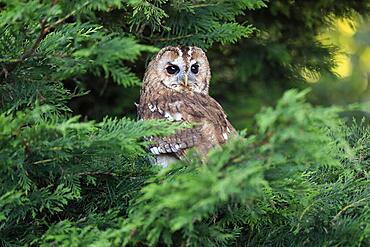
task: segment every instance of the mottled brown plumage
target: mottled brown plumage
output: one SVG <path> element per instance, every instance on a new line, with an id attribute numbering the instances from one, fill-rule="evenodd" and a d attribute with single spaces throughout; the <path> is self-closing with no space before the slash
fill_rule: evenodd
<path id="1" fill-rule="evenodd" d="M 208 95 L 210 76 L 209 64 L 205 54 L 200 48 L 194 47 L 165 47 L 159 52 L 154 60 L 150 62 L 145 75 L 141 93 L 140 102 L 138 108 L 138 114 L 140 119 L 166 119 L 170 121 L 182 121 L 196 125 L 192 128 L 180 130 L 174 135 L 166 137 L 151 137 L 152 144 L 150 151 L 158 157 L 157 161 L 165 166 L 172 160 L 170 156 L 180 158 L 191 148 L 194 148 L 200 155 L 205 156 L 211 148 L 219 145 L 225 143 L 231 134 L 236 134 L 235 130 L 229 122 L 222 108 L 213 98 Z"/>

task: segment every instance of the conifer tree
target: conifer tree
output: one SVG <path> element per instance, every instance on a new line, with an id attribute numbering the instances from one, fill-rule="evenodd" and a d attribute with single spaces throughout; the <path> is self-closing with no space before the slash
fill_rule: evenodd
<path id="1" fill-rule="evenodd" d="M 257 70 L 262 65 L 276 69 L 276 78 L 286 71 L 284 79 L 297 75 L 295 70 L 280 65 L 290 63 L 324 69 L 331 65 L 330 51 L 321 47 L 302 51 L 305 62 L 295 53 L 305 44 L 312 45 L 313 40 L 304 40 L 320 25 L 324 22 L 324 16 L 317 16 L 316 10 L 321 9 L 324 15 L 346 16 L 355 11 L 361 13 L 367 10 L 368 2 L 322 1 L 312 4 L 284 3 L 280 1 L 248 0 L 226 1 L 116 0 L 52 1 L 28 0 L 0 1 L 0 246 L 132 246 L 143 245 L 238 246 L 253 245 L 366 246 L 370 245 L 369 176 L 370 128 L 363 122 L 346 124 L 339 115 L 343 110 L 350 111 L 356 107 L 315 107 L 305 101 L 308 91 L 290 90 L 272 107 L 263 108 L 255 117 L 256 126 L 253 131 L 243 132 L 228 144 L 211 152 L 205 164 L 195 155 L 164 170 L 151 164 L 146 149 L 148 143 L 145 137 L 156 135 L 167 135 L 184 126 L 166 121 L 137 121 L 122 114 L 130 115 L 135 98 L 128 95 L 138 96 L 140 78 L 148 58 L 162 46 L 170 44 L 196 45 L 208 50 L 211 58 L 215 58 L 215 80 L 219 81 L 231 71 L 236 47 L 249 47 L 251 59 L 238 58 L 239 63 L 229 83 L 217 87 L 230 100 L 230 90 L 250 88 L 244 81 L 235 87 L 235 79 L 254 76 L 263 82 L 266 75 Z M 295 30 L 301 42 L 282 48 L 278 45 L 286 40 L 277 34 Z M 304 23 L 302 31 L 290 26 L 284 20 L 291 16 Z M 271 15 L 279 17 L 276 26 L 263 30 Z M 253 72 L 238 73 L 244 68 L 252 68 L 251 62 L 256 66 Z M 262 30 L 271 36 L 264 41 L 258 34 Z M 281 85 L 281 91 L 291 86 L 292 79 Z M 272 60 L 257 59 L 261 51 Z M 220 97 L 220 91 L 214 93 Z"/>

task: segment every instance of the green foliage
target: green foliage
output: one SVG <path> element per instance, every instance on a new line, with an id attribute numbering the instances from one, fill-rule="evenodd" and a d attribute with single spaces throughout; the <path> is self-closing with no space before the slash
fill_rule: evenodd
<path id="1" fill-rule="evenodd" d="M 268 246 L 275 245 L 342 246 L 368 246 L 370 239 L 368 220 L 370 216 L 369 205 L 369 147 L 370 129 L 360 123 L 347 127 L 338 116 L 339 108 L 329 108 L 313 107 L 304 100 L 306 92 L 288 91 L 274 108 L 266 108 L 257 116 L 258 134 L 248 137 L 239 136 L 221 149 L 212 151 L 204 165 L 195 156 L 187 162 L 182 162 L 151 176 L 133 199 L 127 209 L 128 215 L 117 218 L 107 226 L 101 223 L 112 213 L 104 214 L 104 218 L 94 215 L 94 219 L 85 219 L 78 221 L 64 220 L 53 225 L 37 242 L 45 246 L 53 245 L 62 246 L 83 246 L 87 245 L 102 246 L 107 244 L 118 245 L 167 245 L 214 246 L 247 245 Z"/>
<path id="2" fill-rule="evenodd" d="M 134 246 L 139 245 L 238 246 L 253 245 L 366 246 L 370 245 L 369 176 L 370 129 L 365 122 L 346 124 L 339 116 L 344 107 L 315 107 L 306 101 L 308 91 L 288 90 L 275 106 L 263 108 L 254 118 L 248 117 L 267 96 L 270 103 L 284 90 L 300 79 L 299 68 L 306 67 L 316 70 L 328 70 L 332 63 L 331 50 L 314 43 L 313 35 L 319 26 L 329 21 L 331 16 L 346 16 L 355 11 L 366 11 L 365 1 L 347 2 L 318 1 L 313 3 L 253 0 L 186 1 L 162 0 L 120 0 L 52 1 L 28 0 L 0 1 L 0 246 Z M 184 126 L 166 121 L 136 121 L 122 116 L 131 114 L 139 91 L 140 78 L 151 55 L 161 47 L 168 44 L 196 45 L 208 50 L 216 84 L 213 92 L 226 107 L 238 110 L 239 118 L 232 114 L 232 120 L 251 123 L 255 121 L 255 128 L 237 137 L 221 148 L 214 149 L 204 163 L 194 154 L 166 169 L 161 170 L 150 163 L 151 157 L 147 154 L 148 136 L 167 135 Z M 257 97 L 246 97 L 245 91 L 254 92 Z M 246 101 L 251 108 L 245 110 Z"/>
<path id="3" fill-rule="evenodd" d="M 273 105 L 285 90 L 292 88 L 304 88 L 312 85 L 307 85 L 303 71 L 319 74 L 323 77 L 329 76 L 328 82 L 324 85 L 318 84 L 319 90 L 315 90 L 310 97 L 320 104 L 325 103 L 329 105 L 335 103 L 341 103 L 346 99 L 345 103 L 354 103 L 361 98 L 352 97 L 359 94 L 349 86 L 354 82 L 346 80 L 342 83 L 343 87 L 339 90 L 335 90 L 338 84 L 336 76 L 332 73 L 331 69 L 337 62 L 332 56 L 338 53 L 338 48 L 331 44 L 324 45 L 317 40 L 317 34 L 326 29 L 333 30 L 332 23 L 336 20 L 344 18 L 351 20 L 357 15 L 368 16 L 370 6 L 368 1 L 324 0 L 309 1 L 301 0 L 290 1 L 276 0 L 267 2 L 268 7 L 249 12 L 237 20 L 241 22 L 248 22 L 258 29 L 250 38 L 238 40 L 237 45 L 215 46 L 208 52 L 213 73 L 213 86 L 211 92 L 217 100 L 222 102 L 234 124 L 238 126 L 251 128 L 253 124 L 252 119 L 263 105 Z M 365 46 L 369 47 L 368 35 L 359 40 Z M 354 61 L 353 68 L 359 68 L 358 57 L 354 56 L 352 60 Z M 361 80 L 368 84 L 369 76 L 360 75 Z M 362 97 L 363 101 L 370 99 L 367 92 L 367 97 Z M 368 29 L 368 24 L 364 23 L 364 30 Z M 356 83 L 357 92 L 361 87 Z M 348 47 L 354 48 L 351 42 Z M 331 98 L 337 99 L 332 101 L 328 103 Z"/>
<path id="4" fill-rule="evenodd" d="M 167 122 L 137 122 L 127 119 L 105 119 L 102 123 L 84 122 L 79 122 L 77 117 L 66 119 L 60 117 L 54 108 L 45 105 L 36 108 L 32 111 L 18 112 L 14 115 L 0 114 L 0 148 L 1 177 L 2 213 L 1 217 L 4 222 L 1 228 L 3 244 L 17 240 L 30 238 L 33 231 L 40 231 L 57 214 L 61 218 L 77 217 L 83 212 L 79 209 L 88 210 L 83 213 L 93 212 L 109 208 L 114 205 L 118 208 L 126 206 L 131 195 L 135 194 L 147 176 L 153 172 L 144 160 L 145 156 L 143 136 L 160 135 L 173 132 L 177 127 Z M 29 224 L 31 221 L 38 224 Z"/>

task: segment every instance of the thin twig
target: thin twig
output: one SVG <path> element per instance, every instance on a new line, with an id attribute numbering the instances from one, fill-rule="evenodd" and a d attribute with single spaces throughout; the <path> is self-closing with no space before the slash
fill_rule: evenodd
<path id="1" fill-rule="evenodd" d="M 85 172 L 78 173 L 79 176 L 86 176 L 91 175 L 89 176 L 99 175 L 103 175 L 114 176 L 112 177 L 119 176 L 115 173 L 104 171 L 100 171 L 88 172 L 89 171 Z"/>
<path id="2" fill-rule="evenodd" d="M 189 38 L 195 35 L 196 34 L 187 34 L 189 35 L 180 36 L 169 38 L 163 38 L 153 39 L 153 41 L 169 41 L 178 40 L 180 39 Z"/>
<path id="3" fill-rule="evenodd" d="M 29 49 L 23 53 L 20 59 L 20 61 L 24 61 L 32 55 L 36 50 L 40 44 L 43 39 L 44 39 L 46 35 L 49 31 L 51 29 L 48 29 L 45 18 L 40 23 L 40 32 L 38 37 L 30 49 Z"/>
<path id="4" fill-rule="evenodd" d="M 369 200 L 369 197 L 364 197 L 366 198 L 363 198 L 357 201 L 346 206 L 338 212 L 332 220 L 333 225 L 334 223 L 343 213 L 344 212 L 348 209 L 352 207 L 354 207 L 361 202 L 367 200 Z"/>
<path id="5" fill-rule="evenodd" d="M 209 4 L 203 3 L 205 4 L 195 4 L 190 6 L 190 8 L 200 8 L 212 6 L 216 6 L 220 4 L 214 3 L 216 4 Z"/>
<path id="6" fill-rule="evenodd" d="M 1 72 L 0 73 L 0 77 L 7 78 L 9 74 L 12 71 L 21 63 L 28 59 L 34 53 L 41 42 L 45 37 L 47 33 L 50 29 L 47 28 L 46 21 L 44 18 L 40 23 L 40 31 L 38 36 L 36 40 L 33 44 L 31 48 L 27 49 L 20 57 L 20 58 L 11 63 L 10 62 L 7 66 L 3 67 Z"/>
<path id="7" fill-rule="evenodd" d="M 52 158 L 54 159 L 49 159 L 41 160 L 31 163 L 35 165 L 39 164 L 43 164 L 51 162 L 57 160 L 56 158 Z"/>
<path id="8" fill-rule="evenodd" d="M 37 38 L 31 47 L 31 48 L 27 49 L 20 57 L 19 59 L 3 67 L 0 72 L 0 77 L 7 78 L 10 72 L 14 70 L 19 64 L 24 62 L 34 54 L 36 50 L 39 46 L 41 42 L 46 36 L 50 31 L 60 24 L 64 22 L 78 11 L 86 6 L 91 2 L 87 1 L 82 5 L 82 6 L 74 10 L 65 16 L 63 18 L 59 19 L 53 23 L 49 24 L 46 23 L 46 19 L 43 19 L 40 23 L 40 32 Z"/>
<path id="9" fill-rule="evenodd" d="M 64 17 L 49 25 L 48 28 L 49 30 L 54 28 L 58 25 L 62 23 L 66 20 L 71 17 L 78 11 L 85 7 L 89 4 L 90 4 L 90 1 L 86 1 L 82 6 L 74 10 L 68 14 Z"/>
<path id="10" fill-rule="evenodd" d="M 108 80 L 109 79 L 105 78 L 102 90 L 100 91 L 99 96 L 101 97 L 104 93 L 107 88 L 108 84 Z"/>

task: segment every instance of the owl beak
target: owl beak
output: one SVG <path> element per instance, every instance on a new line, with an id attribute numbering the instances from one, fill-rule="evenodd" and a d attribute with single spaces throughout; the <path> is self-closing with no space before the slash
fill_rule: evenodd
<path id="1" fill-rule="evenodd" d="M 183 84 L 186 88 L 188 85 L 188 75 L 186 74 L 184 74 L 183 80 Z"/>

